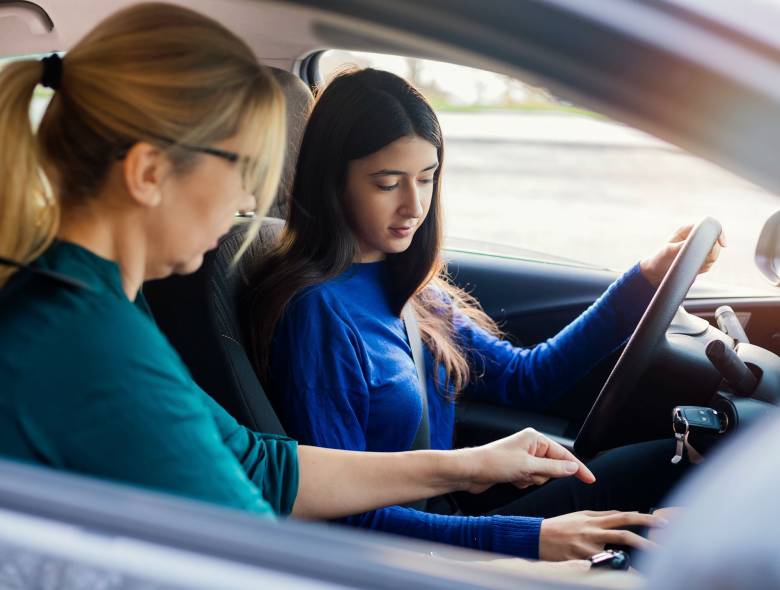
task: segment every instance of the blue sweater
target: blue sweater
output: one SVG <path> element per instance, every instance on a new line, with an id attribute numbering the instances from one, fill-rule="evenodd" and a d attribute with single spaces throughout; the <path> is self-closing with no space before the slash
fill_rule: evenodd
<path id="1" fill-rule="evenodd" d="M 281 417 L 289 435 L 302 443 L 331 448 L 373 451 L 401 451 L 410 449 L 423 413 L 417 375 L 403 323 L 391 310 L 387 295 L 387 270 L 383 262 L 352 265 L 343 275 L 305 290 L 294 297 L 275 333 L 271 358 L 271 381 L 280 403 Z M 468 352 L 473 373 L 481 375 L 462 395 L 525 409 L 545 409 L 630 335 L 655 291 L 636 265 L 614 284 L 584 313 L 554 337 L 530 349 L 516 347 L 489 334 L 454 309 L 454 325 L 459 342 Z M 537 558 L 541 518 L 518 516 L 494 516 L 472 517 L 431 514 L 395 505 L 346 519 L 349 524 L 413 537 L 523 557 Z M 451 449 L 454 425 L 454 404 L 433 387 L 433 356 L 426 352 L 431 443 L 433 449 Z"/>

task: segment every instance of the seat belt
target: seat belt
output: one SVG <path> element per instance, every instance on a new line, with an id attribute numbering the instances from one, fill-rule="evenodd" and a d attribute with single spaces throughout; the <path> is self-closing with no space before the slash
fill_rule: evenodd
<path id="1" fill-rule="evenodd" d="M 430 448 L 430 427 L 428 406 L 427 383 L 425 364 L 424 349 L 416 316 L 410 304 L 402 309 L 402 317 L 411 349 L 419 383 L 418 391 L 422 402 L 422 417 L 410 450 L 426 450 Z"/>
<path id="2" fill-rule="evenodd" d="M 426 450 L 430 448 L 430 428 L 427 391 L 427 382 L 425 364 L 424 350 L 418 323 L 411 304 L 407 304 L 403 309 L 401 315 L 409 342 L 419 382 L 418 391 L 422 404 L 422 416 L 413 441 L 410 450 Z M 423 499 L 405 504 L 406 507 L 424 511 L 427 505 L 427 500 Z"/>

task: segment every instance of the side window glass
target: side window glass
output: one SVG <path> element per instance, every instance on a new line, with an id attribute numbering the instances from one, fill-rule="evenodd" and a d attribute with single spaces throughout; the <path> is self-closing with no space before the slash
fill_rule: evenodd
<path id="1" fill-rule="evenodd" d="M 657 250 L 678 227 L 712 215 L 724 225 L 729 244 L 715 267 L 697 282 L 714 294 L 745 295 L 778 295 L 759 273 L 753 261 L 755 244 L 765 219 L 779 207 L 776 197 L 744 180 L 654 137 L 562 100 L 545 89 L 500 74 L 445 63 L 395 56 L 331 50 L 320 56 L 320 71 L 324 81 L 350 66 L 383 68 L 409 80 L 428 98 L 438 114 L 446 140 L 443 196 L 448 244 L 451 248 L 556 262 L 591 265 L 621 271 Z"/>

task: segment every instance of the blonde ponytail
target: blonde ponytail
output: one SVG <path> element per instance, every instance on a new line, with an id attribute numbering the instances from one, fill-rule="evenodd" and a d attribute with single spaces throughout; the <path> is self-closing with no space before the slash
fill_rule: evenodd
<path id="1" fill-rule="evenodd" d="M 25 60 L 10 63 L 0 71 L 0 182 L 0 256 L 27 263 L 41 253 L 50 243 L 56 230 L 58 218 L 58 209 L 43 175 L 37 142 L 29 115 L 31 101 L 42 74 L 42 64 L 38 61 Z M 15 269 L 0 264 L 0 288 Z"/>
<path id="2" fill-rule="evenodd" d="M 36 139 L 28 115 L 31 98 L 44 70 L 40 62 L 13 62 L 0 73 L 0 255 L 26 263 L 47 247 L 57 230 L 59 209 L 79 205 L 98 194 L 118 153 L 140 140 L 163 146 L 178 172 L 185 173 L 199 156 L 179 144 L 209 145 L 237 135 L 242 139 L 242 154 L 251 156 L 255 163 L 244 183 L 257 189 L 258 219 L 248 235 L 253 238 L 261 216 L 273 200 L 281 173 L 285 148 L 284 97 L 274 78 L 243 41 L 214 20 L 181 6 L 159 3 L 133 5 L 104 20 L 63 57 L 60 83 L 39 125 Z M 0 266 L 0 287 L 13 271 Z"/>

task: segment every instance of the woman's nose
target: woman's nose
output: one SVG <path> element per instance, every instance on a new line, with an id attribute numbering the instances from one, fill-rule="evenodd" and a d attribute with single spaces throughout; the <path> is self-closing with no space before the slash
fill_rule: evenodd
<path id="1" fill-rule="evenodd" d="M 424 212 L 421 200 L 421 192 L 416 183 L 412 181 L 405 186 L 403 201 L 401 208 L 401 212 L 404 216 L 412 218 L 420 218 Z"/>

